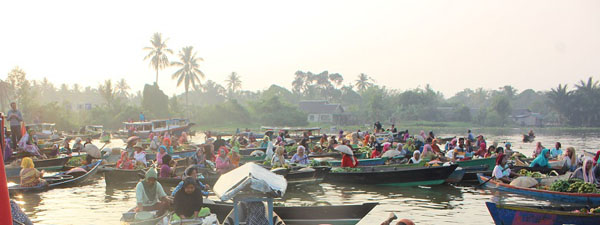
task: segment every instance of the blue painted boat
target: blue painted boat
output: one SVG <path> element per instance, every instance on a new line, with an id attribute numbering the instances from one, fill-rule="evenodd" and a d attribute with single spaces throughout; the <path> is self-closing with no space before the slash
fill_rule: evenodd
<path id="1" fill-rule="evenodd" d="M 584 193 L 572 193 L 552 191 L 546 190 L 542 190 L 531 188 L 524 188 L 518 187 L 503 183 L 502 181 L 491 180 L 485 184 L 485 186 L 492 189 L 496 189 L 501 191 L 519 194 L 540 199 L 560 202 L 581 204 L 582 205 L 596 206 L 600 206 L 600 194 Z M 481 175 L 483 174 L 478 174 L 478 181 L 483 184 L 491 178 Z"/>
<path id="2" fill-rule="evenodd" d="M 498 204 L 491 202 L 486 202 L 486 205 L 496 225 L 497 224 L 533 224 L 556 225 L 568 224 L 587 225 L 595 225 L 600 224 L 600 213 L 583 213 L 574 211 L 575 207 L 568 208 L 560 207 L 562 208 L 552 207 L 534 207 Z"/>

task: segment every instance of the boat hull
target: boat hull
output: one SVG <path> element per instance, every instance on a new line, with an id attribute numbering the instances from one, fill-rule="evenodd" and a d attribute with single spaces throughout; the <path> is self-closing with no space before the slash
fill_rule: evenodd
<path id="1" fill-rule="evenodd" d="M 496 189 L 501 191 L 519 194 L 540 199 L 560 202 L 571 203 L 575 203 L 584 205 L 595 206 L 600 206 L 600 194 L 567 193 L 563 192 L 557 192 L 553 191 L 541 190 L 529 188 L 522 188 L 513 186 L 494 180 L 485 183 L 485 186 L 492 189 Z M 478 178 L 480 183 L 486 182 L 489 178 L 479 174 Z"/>
<path id="2" fill-rule="evenodd" d="M 358 162 L 358 166 L 361 167 L 375 166 L 384 165 L 387 160 L 387 158 L 376 158 L 374 159 L 359 159 Z M 331 160 L 333 161 L 328 161 L 331 166 L 336 167 L 340 167 L 341 165 L 341 161 L 337 160 Z"/>
<path id="3" fill-rule="evenodd" d="M 349 205 L 327 206 L 295 206 L 291 207 L 279 206 L 274 206 L 274 212 L 281 216 L 283 221 L 289 224 L 334 224 L 338 225 L 343 224 L 356 224 L 374 208 L 379 203 L 365 203 L 360 205 Z M 204 203 L 209 209 L 210 207 L 211 212 L 216 214 L 219 221 L 222 221 L 229 213 L 233 208 L 233 205 L 229 203 L 222 203 Z"/>
<path id="4" fill-rule="evenodd" d="M 127 170 L 112 168 L 105 168 L 104 174 L 106 186 L 134 185 L 137 184 L 141 178 L 145 175 L 143 170 Z"/>
<path id="5" fill-rule="evenodd" d="M 81 184 L 97 173 L 99 167 L 102 162 L 102 160 L 96 161 L 94 167 L 89 171 L 82 175 L 74 178 L 61 180 L 56 182 L 50 183 L 50 180 L 48 185 L 44 186 L 28 187 L 13 186 L 8 188 L 10 194 L 40 192 L 56 188 L 60 188 L 76 186 Z M 49 178 L 44 178 L 47 179 Z"/>
<path id="6" fill-rule="evenodd" d="M 530 207 L 510 206 L 501 205 L 490 202 L 486 202 L 486 205 L 493 219 L 496 224 L 540 224 L 553 225 L 572 224 L 585 225 L 600 224 L 600 214 L 589 214 L 577 213 L 561 211 L 547 210 Z"/>
<path id="7" fill-rule="evenodd" d="M 335 173 L 331 172 L 326 176 L 325 181 L 328 182 L 351 183 L 366 184 L 387 185 L 400 186 L 435 185 L 443 183 L 459 165 L 451 165 L 449 166 L 425 167 L 416 168 L 390 167 L 366 167 L 360 172 L 339 172 Z"/>

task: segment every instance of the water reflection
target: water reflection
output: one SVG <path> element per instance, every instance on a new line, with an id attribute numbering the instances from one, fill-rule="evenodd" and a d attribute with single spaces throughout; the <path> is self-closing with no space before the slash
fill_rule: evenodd
<path id="1" fill-rule="evenodd" d="M 497 201 L 515 204 L 549 205 L 550 202 L 531 199 L 524 196 L 477 188 L 475 184 L 462 186 L 450 185 L 441 185 L 429 187 L 401 187 L 337 184 L 323 183 L 318 185 L 290 186 L 284 198 L 278 201 L 283 202 L 287 205 L 310 205 L 320 201 L 332 204 L 361 204 L 365 202 L 376 202 L 380 203 L 361 224 L 380 224 L 392 211 L 401 217 L 409 218 L 419 224 L 493 224 L 492 220 L 485 206 L 486 201 Z M 86 186 L 51 190 L 43 193 L 20 195 L 13 197 L 36 224 L 119 224 L 120 215 L 135 205 L 135 185 L 107 187 L 100 173 Z M 538 132 L 536 141 L 541 141 L 544 146 L 552 147 L 555 141 L 560 141 L 564 148 L 571 146 L 575 147 L 580 155 L 585 150 L 594 152 L 600 145 L 600 133 L 573 132 L 567 133 L 550 131 L 542 133 Z M 520 133 L 526 132 L 521 129 L 511 130 L 483 132 L 489 144 L 496 141 L 497 143 L 512 142 L 514 148 L 527 155 L 531 155 L 536 143 L 523 143 Z M 116 140 L 108 147 L 122 147 L 122 141 Z M 439 134 L 439 136 L 448 136 L 465 135 L 464 134 Z M 213 195 L 210 199 L 217 199 Z"/>

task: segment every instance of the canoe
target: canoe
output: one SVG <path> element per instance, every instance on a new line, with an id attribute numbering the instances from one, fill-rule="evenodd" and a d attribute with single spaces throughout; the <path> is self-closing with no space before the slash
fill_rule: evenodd
<path id="1" fill-rule="evenodd" d="M 459 167 L 454 171 L 452 173 L 446 180 L 447 183 L 459 183 L 462 181 L 465 174 L 465 170 L 460 167 Z"/>
<path id="2" fill-rule="evenodd" d="M 523 188 L 514 186 L 500 182 L 495 180 L 491 180 L 485 184 L 485 186 L 492 189 L 496 189 L 501 191 L 519 194 L 540 199 L 561 202 L 569 203 L 573 203 L 592 206 L 600 206 L 600 194 L 582 193 L 573 193 L 559 192 L 547 190 L 540 190 L 532 188 Z M 482 175 L 478 175 L 479 182 L 483 183 L 489 180 L 490 178 Z"/>
<path id="3" fill-rule="evenodd" d="M 362 203 L 364 204 L 325 206 L 274 206 L 274 212 L 278 214 L 283 220 L 285 222 L 289 224 L 304 224 L 308 225 L 317 224 L 356 224 L 374 208 L 379 203 Z M 205 202 L 206 207 L 210 208 L 211 212 L 216 214 L 220 222 L 226 217 L 233 207 L 232 203 L 216 202 Z"/>
<path id="4" fill-rule="evenodd" d="M 331 168 L 329 167 L 314 167 L 312 168 L 307 168 L 288 172 L 285 177 L 289 185 L 310 184 L 317 184 L 322 182 L 329 172 Z"/>
<path id="5" fill-rule="evenodd" d="M 144 170 L 130 170 L 111 168 L 105 168 L 104 174 L 106 186 L 129 185 L 134 185 L 138 183 L 140 179 L 144 177 Z"/>
<path id="6" fill-rule="evenodd" d="M 236 225 L 235 221 L 234 210 L 232 209 L 225 219 L 222 224 L 225 225 Z M 273 217 L 272 224 L 275 225 L 285 225 L 286 223 L 280 218 L 276 212 L 273 212 Z M 237 224 L 247 224 L 244 222 L 245 223 L 241 223 L 246 220 L 246 216 L 245 213 L 240 211 L 240 213 L 238 213 L 239 217 L 239 223 Z"/>
<path id="7" fill-rule="evenodd" d="M 496 224 L 547 224 L 560 225 L 564 224 L 595 225 L 600 223 L 600 213 L 587 213 L 573 212 L 573 211 L 582 207 L 556 207 L 530 206 L 510 205 L 498 204 L 491 202 L 486 202 L 486 205 L 493 219 Z"/>
<path id="8" fill-rule="evenodd" d="M 188 150 L 184 151 L 175 152 L 172 154 L 168 154 L 171 155 L 174 159 L 177 158 L 186 158 L 194 156 L 194 155 L 196 151 L 194 150 Z M 146 156 L 146 160 L 152 160 L 152 161 L 156 160 L 156 152 L 151 152 L 153 153 L 147 153 Z"/>
<path id="9" fill-rule="evenodd" d="M 253 152 L 257 150 L 263 151 L 264 152 L 266 151 L 266 147 L 262 148 L 260 147 L 256 147 L 258 148 L 251 148 L 239 149 L 239 154 L 243 156 L 248 156 Z"/>
<path id="10" fill-rule="evenodd" d="M 529 142 L 533 142 L 535 140 L 535 136 L 530 136 L 526 134 L 524 134 L 523 137 L 523 142 L 525 143 Z"/>
<path id="11" fill-rule="evenodd" d="M 40 170 L 51 171 L 58 171 L 62 169 L 63 169 L 66 164 L 71 158 L 72 157 L 62 157 L 64 158 L 59 158 L 40 160 L 34 160 L 34 164 L 36 169 Z M 6 173 L 7 179 L 14 179 L 19 178 L 21 168 L 19 167 L 9 167 L 5 166 Z"/>
<path id="12" fill-rule="evenodd" d="M 102 160 L 95 162 L 91 170 L 85 173 L 73 173 L 67 176 L 65 173 L 61 173 L 55 176 L 46 177 L 42 178 L 49 184 L 45 186 L 25 187 L 20 187 L 20 185 L 17 185 L 9 187 L 9 193 L 14 194 L 19 193 L 23 193 L 40 192 L 55 188 L 70 187 L 78 185 L 86 181 L 90 177 L 97 173 L 98 168 L 102 161 Z"/>
<path id="13" fill-rule="evenodd" d="M 313 159 L 317 160 L 320 158 L 328 158 L 341 159 L 343 155 L 338 152 L 329 152 L 331 153 L 326 153 L 309 155 L 309 159 Z M 359 159 L 361 159 L 365 158 L 365 154 L 361 152 L 355 152 L 354 155 L 356 157 Z"/>
<path id="14" fill-rule="evenodd" d="M 388 158 L 374 158 L 372 159 L 359 159 L 358 162 L 358 166 L 361 167 L 376 166 L 380 165 L 384 165 Z M 327 162 L 333 167 L 340 167 L 341 165 L 341 161 L 339 160 L 331 160 Z"/>
<path id="15" fill-rule="evenodd" d="M 134 211 L 135 207 L 123 214 L 120 220 L 122 225 L 155 225 L 159 223 L 164 218 L 170 215 L 171 214 L 167 211 L 162 215 L 149 219 L 145 220 L 135 221 L 135 213 Z"/>
<path id="16" fill-rule="evenodd" d="M 404 186 L 431 185 L 443 184 L 452 173 L 459 165 L 450 165 L 448 166 L 420 167 L 359 167 L 360 171 L 354 172 L 331 172 L 325 177 L 325 182 L 353 183 L 362 184 L 372 184 L 381 185 Z"/>
<path id="17" fill-rule="evenodd" d="M 463 181 L 477 181 L 477 173 L 489 172 L 493 171 L 494 167 L 495 167 L 496 157 L 492 157 L 490 158 L 486 158 L 474 159 L 462 161 L 458 161 L 455 163 L 464 170 L 465 170 L 465 174 L 463 178 Z"/>

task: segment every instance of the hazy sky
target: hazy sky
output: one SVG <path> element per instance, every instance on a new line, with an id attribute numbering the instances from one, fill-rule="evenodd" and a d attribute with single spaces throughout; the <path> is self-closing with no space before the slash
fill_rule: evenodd
<path id="1" fill-rule="evenodd" d="M 0 44 L 0 79 L 5 79 L 8 72 L 17 65 L 24 69 L 31 80 L 46 77 L 56 84 L 74 82 L 95 87 L 104 80 L 126 78 L 134 90 L 141 90 L 144 84 L 155 82 L 155 73 L 142 58 L 147 54 L 141 48 L 150 45 L 149 39 L 155 31 L 169 38 L 168 46 L 176 51 L 187 45 L 193 46 L 205 61 L 200 65 L 207 78 L 223 84 L 227 75 L 234 71 L 241 75 L 244 89 L 264 89 L 273 84 L 290 87 L 296 70 L 319 72 L 326 70 L 344 75 L 345 83 L 353 82 L 359 73 L 365 73 L 387 87 L 404 90 L 428 83 L 448 96 L 468 87 L 496 88 L 505 84 L 511 84 L 520 90 L 531 88 L 538 90 L 548 89 L 560 83 L 571 83 L 590 76 L 600 79 L 600 1 L 548 1 L 495 1 L 431 1 L 427 0 L 403 1 L 138 1 L 3 1 L 0 5 Z M 175 69 L 167 69 L 159 73 L 159 84 L 169 95 L 182 92 L 170 78 Z"/>

